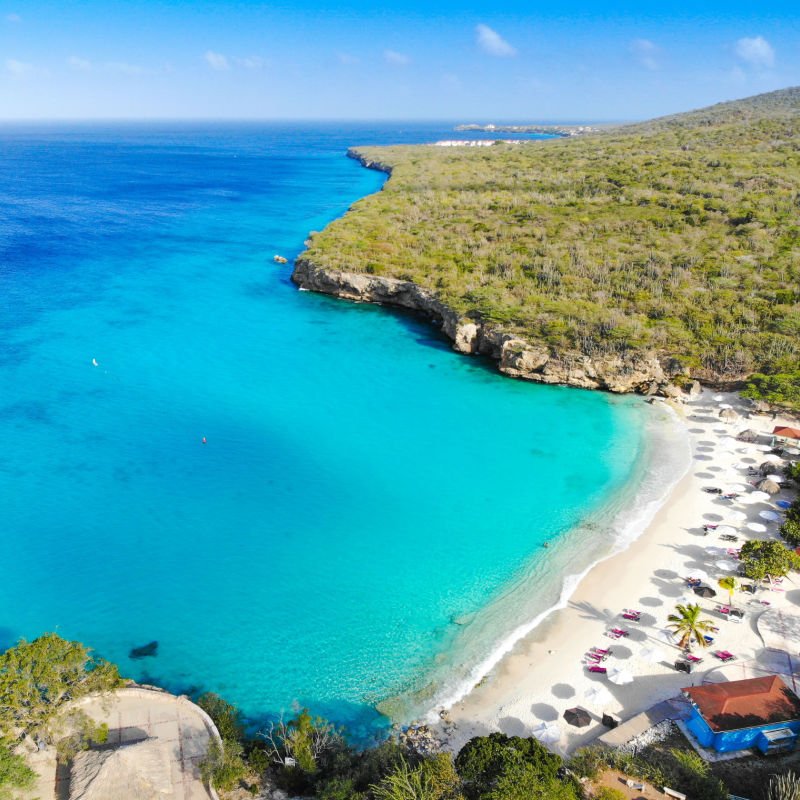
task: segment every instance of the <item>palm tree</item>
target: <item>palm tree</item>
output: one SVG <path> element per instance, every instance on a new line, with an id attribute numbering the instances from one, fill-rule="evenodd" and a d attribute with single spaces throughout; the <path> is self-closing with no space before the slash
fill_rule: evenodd
<path id="1" fill-rule="evenodd" d="M 738 586 L 737 579 L 733 576 L 726 576 L 718 580 L 718 585 L 729 592 L 729 603 L 732 605 L 734 593 Z"/>
<path id="2" fill-rule="evenodd" d="M 677 604 L 675 611 L 677 612 L 668 616 L 669 625 L 667 627 L 680 637 L 679 646 L 691 650 L 692 639 L 702 647 L 707 647 L 708 643 L 704 640 L 704 634 L 713 628 L 711 621 L 700 619 L 701 607 L 696 604 L 683 605 Z"/>

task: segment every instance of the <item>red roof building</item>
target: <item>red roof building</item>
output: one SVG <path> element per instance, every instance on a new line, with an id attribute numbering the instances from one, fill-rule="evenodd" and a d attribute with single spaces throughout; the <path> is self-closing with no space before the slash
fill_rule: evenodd
<path id="1" fill-rule="evenodd" d="M 783 426 L 775 426 L 771 434 L 776 437 L 800 440 L 800 429 Z"/>
<path id="2" fill-rule="evenodd" d="M 792 749 L 800 732 L 800 698 L 777 675 L 686 688 L 681 691 L 692 701 L 692 717 L 687 722 L 687 727 L 701 745 L 722 752 L 757 747 L 763 752 Z"/>

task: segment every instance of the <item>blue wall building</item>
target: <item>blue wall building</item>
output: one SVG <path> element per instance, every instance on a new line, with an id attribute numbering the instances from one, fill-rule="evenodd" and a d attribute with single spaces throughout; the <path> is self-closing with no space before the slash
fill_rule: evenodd
<path id="1" fill-rule="evenodd" d="M 795 749 L 800 731 L 800 699 L 777 675 L 687 688 L 682 690 L 692 703 L 692 713 L 685 725 L 701 746 L 722 753 L 751 748 L 756 748 L 766 755 Z"/>

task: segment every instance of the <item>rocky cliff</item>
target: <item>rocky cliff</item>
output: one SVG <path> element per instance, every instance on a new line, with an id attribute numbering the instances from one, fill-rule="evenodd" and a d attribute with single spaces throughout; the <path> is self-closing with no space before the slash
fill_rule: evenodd
<path id="1" fill-rule="evenodd" d="M 644 355 L 591 357 L 578 353 L 553 353 L 549 347 L 507 332 L 492 324 L 461 317 L 438 299 L 434 294 L 409 281 L 322 268 L 301 256 L 295 263 L 292 280 L 302 288 L 354 301 L 375 303 L 405 308 L 422 314 L 441 329 L 452 341 L 455 350 L 462 353 L 487 355 L 496 360 L 501 372 L 512 377 L 552 384 L 558 384 L 623 393 L 634 392 L 671 395 L 680 394 L 670 383 L 673 373 L 662 365 L 657 357 Z"/>

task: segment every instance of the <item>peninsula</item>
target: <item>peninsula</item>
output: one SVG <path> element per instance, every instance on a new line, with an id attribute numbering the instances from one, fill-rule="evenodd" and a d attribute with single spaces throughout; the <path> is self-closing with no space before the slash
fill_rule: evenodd
<path id="1" fill-rule="evenodd" d="M 492 356 L 506 375 L 527 379 L 621 392 L 668 393 L 694 379 L 721 388 L 746 389 L 750 397 L 800 409 L 800 277 L 796 199 L 800 191 L 800 89 L 792 88 L 683 114 L 574 138 L 480 148 L 360 147 L 349 152 L 366 166 L 392 174 L 382 191 L 357 202 L 347 214 L 315 235 L 296 262 L 293 277 L 301 287 L 350 299 L 407 307 L 429 316 L 453 341 L 456 351 Z"/>
<path id="2" fill-rule="evenodd" d="M 498 125 L 489 123 L 485 125 L 475 124 L 464 124 L 456 126 L 454 130 L 461 132 L 477 131 L 486 132 L 507 132 L 527 134 L 542 134 L 569 137 L 582 135 L 600 130 L 599 126 L 581 125 L 548 125 L 524 124 L 512 125 L 508 124 Z"/>

